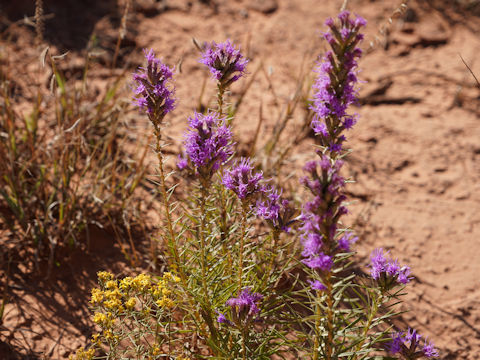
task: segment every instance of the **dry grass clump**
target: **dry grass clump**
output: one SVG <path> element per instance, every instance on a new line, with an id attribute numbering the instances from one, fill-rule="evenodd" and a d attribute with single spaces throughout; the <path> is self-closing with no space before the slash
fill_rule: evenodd
<path id="1" fill-rule="evenodd" d="M 48 262 L 48 274 L 54 263 L 61 259 L 59 253 L 72 247 L 89 244 L 89 229 L 93 226 L 108 228 L 113 232 L 125 255 L 133 260 L 137 257 L 132 238 L 132 229 L 137 225 L 143 226 L 142 201 L 132 201 L 146 173 L 144 158 L 147 150 L 145 145 L 135 145 L 135 151 L 126 152 L 125 145 L 130 142 L 124 116 L 128 103 L 119 94 L 123 77 L 119 76 L 110 83 L 103 94 L 96 94 L 87 82 L 89 56 L 87 58 L 82 79 L 75 81 L 66 79 L 60 68 L 61 57 L 48 56 L 48 48 L 42 53 L 39 73 L 51 72 L 49 88 L 41 83 L 27 85 L 33 101 L 25 101 L 21 94 L 25 89 L 17 80 L 23 76 L 5 65 L 0 68 L 0 191 L 0 229 L 9 230 L 10 236 L 2 235 L 3 251 L 10 254 L 27 254 L 34 259 L 37 266 L 44 261 Z M 35 83 L 35 77 L 30 74 L 28 79 Z"/>

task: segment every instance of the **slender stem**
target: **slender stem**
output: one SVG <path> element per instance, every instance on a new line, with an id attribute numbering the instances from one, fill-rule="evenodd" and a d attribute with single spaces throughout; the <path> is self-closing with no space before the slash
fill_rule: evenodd
<path id="1" fill-rule="evenodd" d="M 318 360 L 319 353 L 318 348 L 319 348 L 320 328 L 322 317 L 320 304 L 319 304 L 317 300 L 316 304 L 315 315 L 315 334 L 314 345 L 313 360 Z M 320 296 L 320 291 L 317 290 L 317 299 L 319 299 L 321 295 Z"/>
<path id="2" fill-rule="evenodd" d="M 327 297 L 326 302 L 327 300 L 327 328 L 328 336 L 326 345 L 326 349 L 325 360 L 331 360 L 332 356 L 333 332 L 333 296 L 331 280 L 331 272 L 328 272 L 325 278 L 325 286 L 327 287 L 326 291 Z"/>
<path id="3" fill-rule="evenodd" d="M 242 209 L 241 230 L 240 236 L 239 257 L 238 278 L 238 288 L 240 292 L 242 288 L 243 264 L 244 241 L 246 224 L 247 212 L 247 205 L 242 203 Z"/>
<path id="4" fill-rule="evenodd" d="M 222 117 L 223 113 L 223 98 L 225 91 L 225 89 L 219 82 L 217 86 L 218 88 L 217 97 L 218 111 L 219 117 Z"/>
<path id="5" fill-rule="evenodd" d="M 367 322 L 365 325 L 362 335 L 362 339 L 361 340 L 357 345 L 355 353 L 356 354 L 359 352 L 364 343 L 366 339 L 366 336 L 377 313 L 379 308 L 379 306 L 382 302 L 382 296 L 381 293 L 378 299 L 374 297 L 373 302 L 373 308 L 369 315 Z M 357 355 L 355 355 L 355 358 L 357 358 Z"/>
<path id="6" fill-rule="evenodd" d="M 160 189 L 162 194 L 163 202 L 165 213 L 167 220 L 167 227 L 169 235 L 168 238 L 168 242 L 169 248 L 174 259 L 174 263 L 179 273 L 182 280 L 185 280 L 185 276 L 182 271 L 180 265 L 180 261 L 172 223 L 172 218 L 171 211 L 168 200 L 166 183 L 165 179 L 164 162 L 163 154 L 161 148 L 161 133 L 160 129 L 158 125 L 154 123 L 155 130 L 156 144 L 156 151 L 159 163 L 160 177 Z"/>
<path id="7" fill-rule="evenodd" d="M 201 254 L 201 260 L 202 282 L 202 286 L 206 303 L 210 304 L 210 299 L 208 295 L 207 276 L 207 269 L 206 271 L 207 264 L 206 251 L 205 230 L 206 212 L 205 208 L 207 195 L 209 186 L 207 183 L 202 182 L 201 187 L 200 210 L 200 217 L 201 215 L 199 234 L 200 238 Z M 210 310 L 210 305 L 207 309 Z"/>
<path id="8" fill-rule="evenodd" d="M 273 240 L 272 247 L 270 250 L 270 260 L 268 266 L 264 275 L 264 280 L 263 282 L 266 286 L 266 282 L 270 279 L 272 279 L 272 276 L 274 272 L 274 267 L 276 256 L 276 252 L 279 239 L 279 235 L 280 233 L 278 229 L 272 229 L 271 233 L 271 237 Z"/>
<path id="9" fill-rule="evenodd" d="M 246 350 L 247 333 L 246 329 L 243 329 L 242 332 L 242 359 L 245 360 L 247 359 L 247 348 Z"/>
<path id="10" fill-rule="evenodd" d="M 222 186 L 220 189 L 220 241 L 222 245 L 223 255 L 227 257 L 228 263 L 228 274 L 231 275 L 233 267 L 232 256 L 231 252 L 227 250 L 226 244 L 227 234 L 229 230 L 227 222 L 227 203 L 225 191 L 225 188 Z"/>

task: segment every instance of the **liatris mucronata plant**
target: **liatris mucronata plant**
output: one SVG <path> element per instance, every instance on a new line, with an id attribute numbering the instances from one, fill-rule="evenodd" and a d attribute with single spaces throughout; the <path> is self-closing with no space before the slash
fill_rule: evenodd
<path id="1" fill-rule="evenodd" d="M 321 356 L 328 360 L 337 356 L 336 341 L 336 315 L 334 293 L 334 271 L 335 257 L 349 247 L 344 238 L 339 243 L 341 232 L 341 217 L 348 212 L 344 204 L 346 199 L 343 188 L 346 180 L 339 174 L 344 161 L 340 160 L 345 139 L 344 130 L 352 127 L 355 122 L 355 118 L 347 113 L 347 107 L 355 101 L 357 77 L 356 76 L 356 60 L 361 54 L 361 50 L 356 47 L 363 37 L 358 31 L 367 23 L 360 17 L 352 20 L 349 13 L 345 11 L 338 15 L 338 24 L 332 19 L 327 19 L 326 24 L 331 30 L 323 35 L 331 47 L 324 56 L 317 69 L 318 77 L 313 87 L 315 91 L 312 108 L 315 114 L 311 124 L 318 143 L 321 147 L 318 153 L 320 159 L 306 163 L 305 168 L 308 176 L 301 181 L 310 191 L 315 198 L 305 204 L 302 216 L 302 237 L 304 264 L 313 271 L 314 280 L 309 282 L 317 294 L 318 300 L 316 306 L 315 340 L 313 347 L 313 358 L 317 360 Z M 321 307 L 324 302 L 326 313 L 325 319 Z M 325 327 L 325 332 L 320 329 Z"/>
<path id="2" fill-rule="evenodd" d="M 406 284 L 409 280 L 410 269 L 406 266 L 400 267 L 398 262 L 385 257 L 382 249 L 376 250 L 371 257 L 373 286 L 369 288 L 355 282 L 354 276 L 345 276 L 349 264 L 345 261 L 350 258 L 351 245 L 357 240 L 352 231 L 346 228 L 341 219 L 347 214 L 345 187 L 346 181 L 340 173 L 346 153 L 344 146 L 346 139 L 344 132 L 355 124 L 357 116 L 348 113 L 348 107 L 356 102 L 358 80 L 356 74 L 357 60 L 363 53 L 357 46 L 364 36 L 359 32 L 366 23 L 361 17 L 351 18 L 349 12 L 343 11 L 338 16 L 338 20 L 328 19 L 326 23 L 330 30 L 323 35 L 331 47 L 323 57 L 317 69 L 318 77 L 313 87 L 315 91 L 312 107 L 314 114 L 311 125 L 317 138 L 319 160 L 308 162 L 304 167 L 308 175 L 301 181 L 314 197 L 303 207 L 301 233 L 304 262 L 312 279 L 307 281 L 315 292 L 315 297 L 311 303 L 315 313 L 315 320 L 311 327 L 314 340 L 312 346 L 312 358 L 329 360 L 345 356 L 351 359 L 366 358 L 386 337 L 389 331 L 382 328 L 388 318 L 395 315 L 389 304 L 391 299 L 397 300 L 401 290 L 391 293 L 395 288 Z M 382 318 L 376 315 L 382 306 L 388 310 L 387 315 Z M 435 355 L 427 343 L 427 353 Z M 429 355 L 416 352 L 416 358 Z M 402 346 L 402 355 L 406 354 L 406 346 Z M 355 311 L 360 308 L 365 308 L 361 314 Z M 415 344 L 411 343 L 410 350 L 416 348 Z M 399 337 L 394 342 L 397 347 Z"/>
<path id="3" fill-rule="evenodd" d="M 360 276 L 352 270 L 353 245 L 358 239 L 343 221 L 348 213 L 345 187 L 348 182 L 341 173 L 347 152 L 345 132 L 355 124 L 357 117 L 349 112 L 357 97 L 357 61 L 362 53 L 358 46 L 363 37 L 360 32 L 366 23 L 361 17 L 352 18 L 345 10 L 335 19 L 326 20 L 329 30 L 324 36 L 331 49 L 325 53 L 317 69 L 318 76 L 311 108 L 315 113 L 311 125 L 316 137 L 318 159 L 306 163 L 304 169 L 307 175 L 300 180 L 311 196 L 303 205 L 301 216 L 295 217 L 295 203 L 282 198 L 282 191 L 268 182 L 249 158 L 234 159 L 235 153 L 230 122 L 223 114 L 224 95 L 229 86 L 244 74 L 247 61 L 229 41 L 222 44 L 210 43 L 203 52 L 201 62 L 209 67 L 217 84 L 217 108 L 190 116 L 183 144 L 185 148 L 177 164 L 178 169 L 189 171 L 187 199 L 173 210 L 164 177 L 160 127 L 164 117 L 174 107 L 173 90 L 169 83 L 173 72 L 153 57 L 153 52 L 146 53 L 148 66 L 135 75 L 137 105 L 147 113 L 155 128 L 167 225 L 166 237 L 171 251 L 169 265 L 180 275 L 175 285 L 175 303 L 170 297 L 169 288 L 157 289 L 154 278 L 144 277 L 127 280 L 100 279 L 101 287 L 92 293 L 92 304 L 100 308 L 94 320 L 102 329 L 102 340 L 110 341 L 109 346 L 120 347 L 120 341 L 108 332 L 117 320 L 139 319 L 150 325 L 153 318 L 165 332 L 155 333 L 164 347 L 144 350 L 145 357 L 173 359 L 172 354 L 186 354 L 196 358 L 235 359 L 269 359 L 275 356 L 332 360 L 341 358 L 351 360 L 383 358 L 378 354 L 383 350 L 408 360 L 424 357 L 438 357 L 438 351 L 426 340 L 420 348 L 420 337 L 413 329 L 405 333 L 392 331 L 391 318 L 399 314 L 393 309 L 410 278 L 410 267 L 400 265 L 380 248 L 371 254 L 371 277 Z M 285 249 L 294 250 L 280 241 L 298 236 L 302 246 L 300 263 L 308 278 L 296 277 L 291 286 L 281 283 L 282 278 L 293 278 L 290 265 L 296 254 L 292 252 L 285 256 Z M 151 316 L 138 310 L 148 303 Z M 182 349 L 178 348 L 190 338 L 196 340 Z M 163 337 L 168 327 L 172 342 Z M 176 316 L 167 311 L 174 307 L 179 312 Z"/>

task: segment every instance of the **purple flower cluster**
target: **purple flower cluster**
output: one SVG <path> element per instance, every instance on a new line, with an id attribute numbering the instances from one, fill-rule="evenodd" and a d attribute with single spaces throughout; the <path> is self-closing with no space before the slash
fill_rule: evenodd
<path id="1" fill-rule="evenodd" d="M 279 191 L 273 186 L 268 186 L 263 189 L 263 196 L 257 201 L 255 210 L 257 215 L 265 220 L 270 227 L 275 230 L 289 232 L 289 225 L 294 213 L 293 209 L 289 205 L 289 200 L 281 198 L 281 191 Z"/>
<path id="2" fill-rule="evenodd" d="M 189 119 L 189 129 L 186 133 L 184 142 L 186 158 L 180 158 L 177 165 L 181 170 L 188 167 L 189 160 L 195 169 L 203 179 L 210 179 L 213 174 L 226 162 L 233 152 L 231 143 L 232 135 L 231 129 L 225 124 L 225 119 L 219 118 L 218 114 L 213 111 L 205 115 L 197 113 Z"/>
<path id="3" fill-rule="evenodd" d="M 209 68 L 212 75 L 223 87 L 226 87 L 237 80 L 244 75 L 246 66 L 248 62 L 248 60 L 244 58 L 239 49 L 236 49 L 232 43 L 228 40 L 218 44 L 214 42 L 207 44 L 199 62 L 204 64 Z"/>
<path id="4" fill-rule="evenodd" d="M 363 39 L 363 35 L 358 31 L 367 24 L 364 19 L 358 16 L 354 19 L 350 19 L 350 14 L 347 10 L 338 14 L 339 24 L 330 18 L 325 22 L 329 29 L 324 35 L 331 48 L 323 57 L 316 70 L 318 77 L 313 87 L 315 91 L 311 109 L 315 112 L 311 125 L 322 146 L 327 147 L 329 151 L 339 153 L 342 149 L 342 143 L 347 139 L 341 133 L 344 129 L 349 129 L 356 123 L 356 117 L 347 114 L 347 107 L 356 102 L 357 94 L 355 86 L 358 81 L 356 74 L 357 60 L 363 52 L 356 45 Z"/>
<path id="5" fill-rule="evenodd" d="M 233 191 L 245 205 L 255 194 L 264 189 L 261 183 L 263 176 L 262 172 L 257 172 L 253 173 L 253 167 L 250 160 L 246 158 L 241 158 L 232 168 L 224 172 L 222 182 L 225 187 Z"/>
<path id="6" fill-rule="evenodd" d="M 217 320 L 220 324 L 221 323 L 232 325 L 232 324 L 243 325 L 247 324 L 258 315 L 260 311 L 259 303 L 263 298 L 262 294 L 256 293 L 252 293 L 251 288 L 245 288 L 240 294 L 237 298 L 230 298 L 225 304 L 231 308 L 232 317 L 234 322 L 229 321 L 225 315 L 219 312 Z"/>
<path id="7" fill-rule="evenodd" d="M 433 343 L 425 340 L 422 350 L 418 349 L 421 337 L 416 331 L 415 329 L 411 329 L 409 328 L 406 334 L 403 332 L 396 332 L 392 334 L 392 341 L 387 344 L 387 350 L 392 354 L 396 354 L 400 353 L 404 358 L 408 360 L 412 360 L 417 359 L 423 356 L 427 358 L 434 358 L 439 356 L 438 350 L 435 348 Z"/>
<path id="8" fill-rule="evenodd" d="M 370 256 L 371 262 L 370 266 L 371 268 L 371 275 L 373 279 L 377 281 L 382 288 L 389 289 L 396 285 L 394 283 L 403 284 L 407 283 L 413 278 L 409 276 L 411 272 L 409 266 L 399 266 L 398 260 L 394 260 L 385 255 L 382 247 L 374 250 Z"/>
<path id="9" fill-rule="evenodd" d="M 175 108 L 174 90 L 170 85 L 173 74 L 173 70 L 156 58 L 152 48 L 148 52 L 144 50 L 145 55 L 147 62 L 147 66 L 139 68 L 138 72 L 133 74 L 133 79 L 136 86 L 134 90 L 135 95 L 134 100 L 134 104 L 147 113 L 152 121 L 158 125 L 166 114 Z"/>
<path id="10" fill-rule="evenodd" d="M 329 271 L 333 265 L 333 254 L 337 251 L 344 251 L 349 249 L 351 244 L 354 240 L 349 233 L 343 235 L 338 241 L 336 240 L 337 224 L 341 216 L 347 213 L 347 209 L 342 204 L 346 198 L 342 193 L 345 181 L 339 174 L 339 172 L 343 164 L 341 160 L 332 161 L 327 155 L 322 154 L 320 160 L 316 161 L 311 161 L 306 164 L 304 170 L 310 175 L 300 180 L 311 192 L 314 196 L 313 200 L 306 203 L 301 217 L 303 224 L 301 228 L 302 234 L 301 239 L 303 247 L 302 255 L 307 258 L 302 261 L 310 268 L 325 271 Z"/>

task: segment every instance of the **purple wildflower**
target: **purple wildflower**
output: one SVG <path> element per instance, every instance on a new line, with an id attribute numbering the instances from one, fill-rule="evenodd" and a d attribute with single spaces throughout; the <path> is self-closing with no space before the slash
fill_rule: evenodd
<path id="1" fill-rule="evenodd" d="M 258 293 L 252 293 L 250 288 L 245 288 L 240 294 L 237 298 L 232 298 L 227 301 L 226 304 L 236 311 L 238 315 L 242 312 L 246 312 L 249 315 L 254 315 L 259 314 L 260 310 L 258 306 L 258 302 L 264 297 Z"/>
<path id="2" fill-rule="evenodd" d="M 345 208 L 342 204 L 345 200 L 342 190 L 346 181 L 338 174 L 343 164 L 341 160 L 331 161 L 329 157 L 325 155 L 321 155 L 321 159 L 316 161 L 311 161 L 306 164 L 305 169 L 310 175 L 302 179 L 303 184 L 309 189 L 314 196 L 313 200 L 305 203 L 301 219 L 303 223 L 301 229 L 302 233 L 301 238 L 303 249 L 302 255 L 307 258 L 304 262 L 308 267 L 321 269 L 325 271 L 329 271 L 334 262 L 329 255 L 329 262 L 325 262 L 324 253 L 326 250 L 328 255 L 335 247 L 339 250 L 345 251 L 349 249 L 350 245 L 355 239 L 348 233 L 338 240 L 338 245 L 334 247 L 336 235 L 337 223 L 340 217 L 346 213 Z"/>
<path id="3" fill-rule="evenodd" d="M 220 313 L 218 313 L 218 316 L 217 321 L 220 323 L 226 323 L 227 321 L 227 320 L 224 314 Z"/>
<path id="4" fill-rule="evenodd" d="M 152 48 L 148 52 L 144 49 L 145 57 L 147 60 L 147 66 L 139 68 L 138 72 L 133 74 L 133 79 L 136 85 L 134 92 L 134 104 L 147 113 L 152 121 L 157 125 L 162 121 L 163 117 L 175 108 L 174 89 L 170 84 L 173 74 L 173 70 L 156 58 Z"/>
<path id="5" fill-rule="evenodd" d="M 433 342 L 428 342 L 426 339 L 422 350 L 424 354 L 427 358 L 438 357 L 439 357 L 439 353 L 437 349 L 434 346 Z"/>
<path id="6" fill-rule="evenodd" d="M 340 239 L 338 239 L 338 247 L 339 249 L 347 252 L 350 251 L 351 245 L 357 241 L 359 237 L 354 236 L 352 232 L 350 231 L 346 231 Z"/>
<path id="7" fill-rule="evenodd" d="M 186 157 L 182 157 L 181 155 L 178 155 L 177 163 L 177 167 L 179 170 L 183 170 L 187 168 L 188 166 L 188 161 Z"/>
<path id="8" fill-rule="evenodd" d="M 420 343 L 421 339 L 421 335 L 419 335 L 415 329 L 408 328 L 407 333 L 401 332 L 394 332 L 392 335 L 392 341 L 388 343 L 386 347 L 388 352 L 392 354 L 400 353 L 404 358 L 408 360 L 412 360 L 420 358 L 422 355 L 428 358 L 437 357 L 439 356 L 438 350 L 435 348 L 433 343 L 425 340 L 422 350 L 419 350 Z"/>
<path id="9" fill-rule="evenodd" d="M 315 290 L 319 291 L 323 291 L 327 289 L 325 285 L 318 280 L 313 281 L 309 280 L 308 281 L 310 284 L 312 289 Z"/>
<path id="10" fill-rule="evenodd" d="M 410 268 L 407 266 L 399 266 L 398 260 L 390 258 L 384 254 L 383 248 L 379 248 L 374 250 L 370 256 L 371 261 L 370 265 L 372 278 L 378 282 L 380 286 L 386 289 L 392 288 L 396 284 L 394 283 L 405 284 L 411 280 L 410 273 Z"/>
<path id="11" fill-rule="evenodd" d="M 194 117 L 189 118 L 189 129 L 186 133 L 184 142 L 186 155 L 200 175 L 208 179 L 218 170 L 220 166 L 224 164 L 232 153 L 231 144 L 232 134 L 230 128 L 226 124 L 224 119 L 219 118 L 217 113 L 211 112 L 205 115 L 199 113 L 195 113 Z M 177 164 L 179 167 L 184 165 L 184 162 Z"/>
<path id="12" fill-rule="evenodd" d="M 320 252 L 320 253 L 307 259 L 304 259 L 302 262 L 310 268 L 313 269 L 318 269 L 326 272 L 330 271 L 333 265 L 333 262 L 332 257 Z"/>
<path id="13" fill-rule="evenodd" d="M 256 204 L 256 210 L 257 216 L 262 217 L 272 229 L 289 232 L 289 228 L 288 226 L 294 213 L 289 205 L 289 201 L 285 199 L 281 199 L 281 191 L 279 191 L 272 186 L 269 186 L 264 189 L 261 200 L 260 198 Z"/>
<path id="14" fill-rule="evenodd" d="M 253 320 L 257 319 L 260 311 L 259 304 L 263 297 L 260 293 L 253 293 L 250 288 L 245 288 L 240 294 L 237 298 L 230 298 L 225 304 L 231 308 L 231 315 L 233 322 L 229 321 L 226 317 L 219 313 L 218 321 L 224 323 L 231 325 L 235 324 L 238 327 L 243 327 L 249 324 Z"/>
<path id="15" fill-rule="evenodd" d="M 202 54 L 202 57 L 199 61 L 207 66 L 215 79 L 218 80 L 221 85 L 225 87 L 234 82 L 244 75 L 246 66 L 248 62 L 248 60 L 244 58 L 239 49 L 236 49 L 232 43 L 228 40 L 218 44 L 214 42 L 206 45 L 206 48 Z"/>
<path id="16" fill-rule="evenodd" d="M 238 198 L 244 202 L 248 200 L 252 196 L 259 191 L 263 190 L 260 181 L 263 177 L 262 172 L 252 173 L 253 167 L 249 159 L 243 158 L 230 169 L 224 172 L 222 182 L 225 187 L 233 191 L 238 197 Z"/>
<path id="17" fill-rule="evenodd" d="M 399 353 L 402 349 L 402 346 L 404 342 L 403 336 L 403 332 L 396 332 L 392 334 L 392 341 L 388 343 L 387 344 L 387 349 L 391 354 L 395 354 Z"/>
<path id="18" fill-rule="evenodd" d="M 358 81 L 356 76 L 357 60 L 363 52 L 355 46 L 364 38 L 358 31 L 367 24 L 364 19 L 358 16 L 355 20 L 351 19 L 349 11 L 343 11 L 338 15 L 339 25 L 331 18 L 324 23 L 329 27 L 329 32 L 324 33 L 324 37 L 332 48 L 324 55 L 316 70 L 318 77 L 313 87 L 315 91 L 311 109 L 315 112 L 311 125 L 321 144 L 328 148 L 330 152 L 340 152 L 345 138 L 340 135 L 343 130 L 352 128 L 356 121 L 356 116 L 347 115 L 347 107 L 356 102 L 357 94 L 355 86 Z"/>

